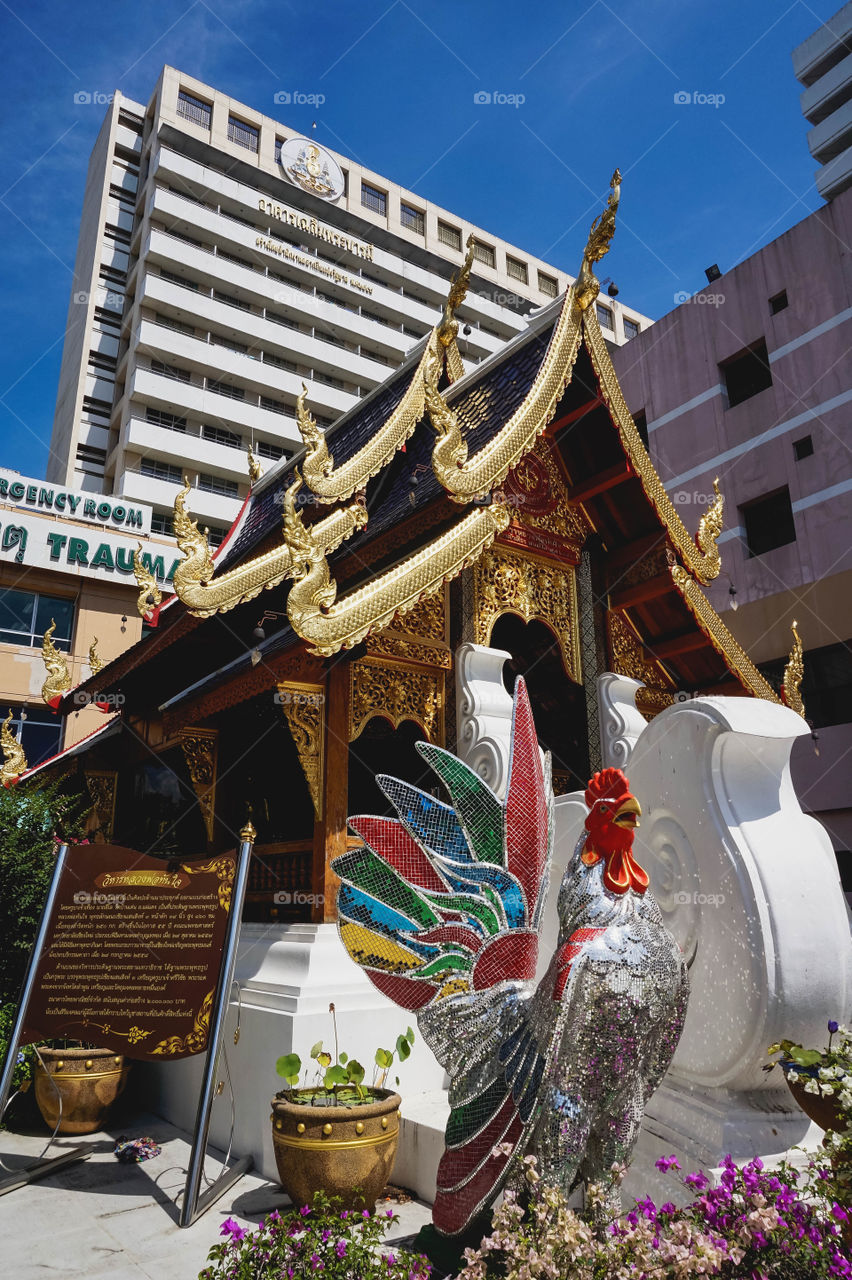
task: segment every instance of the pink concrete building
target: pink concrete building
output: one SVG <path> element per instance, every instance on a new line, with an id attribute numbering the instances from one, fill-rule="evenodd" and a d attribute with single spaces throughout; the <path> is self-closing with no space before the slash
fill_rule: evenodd
<path id="1" fill-rule="evenodd" d="M 688 527 L 694 531 L 712 496 L 716 476 L 725 497 L 725 530 L 721 538 L 722 572 L 709 595 L 730 629 L 768 676 L 779 680 L 791 642 L 790 623 L 796 619 L 805 650 L 804 702 L 818 740 L 801 739 L 794 753 L 794 778 L 802 804 L 826 824 L 836 849 L 847 889 L 852 889 L 852 324 L 852 189 L 714 281 L 613 354 L 616 368 L 634 418 L 647 437 L 652 460 Z"/>

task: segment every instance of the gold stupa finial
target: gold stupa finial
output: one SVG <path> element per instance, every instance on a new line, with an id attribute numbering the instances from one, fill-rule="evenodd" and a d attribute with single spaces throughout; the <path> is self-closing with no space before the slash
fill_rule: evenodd
<path id="1" fill-rule="evenodd" d="M 106 665 L 104 660 L 98 655 L 97 650 L 98 638 L 95 636 L 90 644 L 88 658 L 88 664 L 93 675 L 97 675 L 103 668 Z"/>
<path id="2" fill-rule="evenodd" d="M 147 620 L 162 601 L 162 595 L 153 574 L 144 563 L 142 557 L 142 545 L 140 541 L 133 553 L 133 563 L 134 575 L 140 589 L 137 601 L 137 610 L 142 620 Z"/>
<path id="3" fill-rule="evenodd" d="M 7 717 L 0 728 L 0 747 L 5 761 L 0 769 L 0 784 L 7 786 L 14 784 L 20 776 L 27 768 L 27 760 L 21 744 L 9 727 L 13 716 L 11 708 Z"/>
<path id="4" fill-rule="evenodd" d="M 806 713 L 800 691 L 800 687 L 804 672 L 802 643 L 797 630 L 797 620 L 792 620 L 791 629 L 793 637 L 793 645 L 783 674 L 782 694 L 785 704 L 804 718 Z"/>
<path id="5" fill-rule="evenodd" d="M 263 474 L 263 470 L 253 451 L 250 444 L 247 451 L 248 472 L 251 486 L 254 486 Z"/>
<path id="6" fill-rule="evenodd" d="M 702 568 L 704 580 L 709 581 L 717 577 L 721 569 L 721 555 L 717 545 L 717 541 L 723 528 L 724 497 L 720 491 L 718 477 L 713 480 L 715 499 L 701 518 L 696 535 L 696 542 L 704 557 L 705 562 Z"/>
<path id="7" fill-rule="evenodd" d="M 52 638 L 56 628 L 55 620 L 51 619 L 51 624 L 43 634 L 42 656 L 47 674 L 42 689 L 42 697 L 44 702 L 55 710 L 64 694 L 73 686 L 66 659 L 63 653 L 58 650 Z"/>
<path id="8" fill-rule="evenodd" d="M 455 318 L 455 313 L 464 301 L 468 290 L 476 243 L 472 234 L 467 238 L 465 259 L 460 267 L 452 276 L 441 322 L 438 327 L 438 338 L 443 348 L 448 348 L 456 340 L 459 326 Z"/>
<path id="9" fill-rule="evenodd" d="M 585 311 L 598 296 L 600 285 L 595 276 L 593 266 L 602 259 L 609 250 L 611 240 L 614 234 L 616 213 L 619 203 L 622 177 L 619 169 L 616 167 L 610 182 L 610 192 L 605 209 L 592 223 L 584 253 L 579 276 L 575 286 L 575 302 L 579 309 Z"/>

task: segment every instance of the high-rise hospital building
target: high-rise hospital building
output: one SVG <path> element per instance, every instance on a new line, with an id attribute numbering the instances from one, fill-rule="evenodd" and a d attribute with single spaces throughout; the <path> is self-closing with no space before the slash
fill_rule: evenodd
<path id="1" fill-rule="evenodd" d="M 447 295 L 449 275 L 462 264 L 469 234 L 477 241 L 470 288 L 460 312 L 460 350 L 468 364 L 484 358 L 524 327 L 526 314 L 552 299 L 572 281 L 565 273 L 169 66 L 164 68 L 147 107 L 115 93 L 90 159 L 56 406 L 48 480 L 92 492 L 113 493 L 153 507 L 152 531 L 170 534 L 175 487 L 186 473 L 194 487 L 190 507 L 220 542 L 248 489 L 247 447 L 265 464 L 301 447 L 294 411 L 304 383 L 309 407 L 320 426 L 328 426 L 381 382 L 433 325 Z M 651 324 L 647 318 L 609 297 L 598 302 L 599 320 L 613 343 L 620 345 Z"/>

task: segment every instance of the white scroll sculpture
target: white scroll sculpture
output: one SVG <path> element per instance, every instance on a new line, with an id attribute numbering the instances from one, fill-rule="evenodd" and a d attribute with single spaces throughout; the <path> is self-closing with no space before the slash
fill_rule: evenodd
<path id="1" fill-rule="evenodd" d="M 852 953 L 849 914 L 831 844 L 822 826 L 802 811 L 791 781 L 789 759 L 794 739 L 809 732 L 806 721 L 786 707 L 751 698 L 695 698 L 666 708 L 636 734 L 635 682 L 607 674 L 599 681 L 604 762 L 624 768 L 644 810 L 634 847 L 671 931 L 689 962 L 692 992 L 684 1032 L 665 1082 L 650 1103 L 634 1171 L 646 1192 L 655 1157 L 673 1150 L 687 1165 L 709 1168 L 728 1150 L 738 1159 L 776 1154 L 807 1138 L 810 1123 L 795 1106 L 777 1071 L 768 1076 L 762 1070 L 768 1045 L 784 1037 L 817 1047 L 826 1043 L 828 1018 L 848 1022 L 852 1006 Z"/>
<path id="2" fill-rule="evenodd" d="M 504 797 L 508 776 L 509 750 L 512 716 L 512 698 L 503 685 L 502 672 L 504 662 L 512 657 L 509 652 L 471 643 L 462 643 L 456 651 L 457 733 L 456 754 L 484 780 L 499 797 Z"/>

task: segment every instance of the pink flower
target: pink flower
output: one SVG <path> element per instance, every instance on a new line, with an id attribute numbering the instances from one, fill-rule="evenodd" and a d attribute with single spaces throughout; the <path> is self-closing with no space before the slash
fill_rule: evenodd
<path id="1" fill-rule="evenodd" d="M 664 1157 L 660 1157 L 655 1163 L 656 1168 L 662 1172 L 667 1172 L 672 1168 L 680 1170 L 679 1163 L 675 1155 Z"/>
<path id="2" fill-rule="evenodd" d="M 232 1218 L 228 1218 L 223 1221 L 220 1227 L 220 1235 L 229 1235 L 234 1242 L 239 1242 L 243 1240 L 247 1234 L 247 1229 L 242 1227 Z"/>
<path id="3" fill-rule="evenodd" d="M 338 1259 L 342 1259 L 346 1253 L 347 1243 L 344 1239 L 340 1239 L 335 1246 L 336 1255 Z"/>

